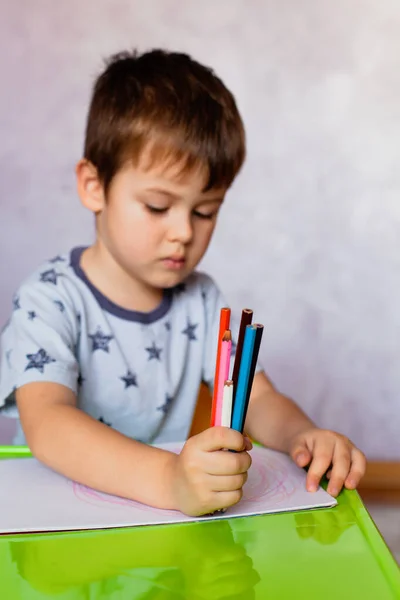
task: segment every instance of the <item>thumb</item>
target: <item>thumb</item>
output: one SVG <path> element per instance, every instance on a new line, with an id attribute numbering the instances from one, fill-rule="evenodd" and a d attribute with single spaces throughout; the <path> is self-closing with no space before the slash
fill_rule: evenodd
<path id="1" fill-rule="evenodd" d="M 304 467 L 310 463 L 312 456 L 306 444 L 306 440 L 298 440 L 294 445 L 290 452 L 290 455 L 296 464 L 300 467 Z"/>

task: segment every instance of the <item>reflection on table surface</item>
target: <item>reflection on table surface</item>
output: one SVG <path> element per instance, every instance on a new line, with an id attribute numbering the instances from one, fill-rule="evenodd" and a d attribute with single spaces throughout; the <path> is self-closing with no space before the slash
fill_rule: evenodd
<path id="1" fill-rule="evenodd" d="M 399 597 L 394 590 L 400 583 L 399 573 L 356 493 L 346 492 L 341 495 L 337 508 L 329 509 L 174 525 L 91 532 L 3 537 L 0 541 L 0 586 L 4 600 L 38 600 L 52 598 L 60 600 L 166 600 L 184 598 L 196 600 L 225 600 L 319 598 L 386 599 Z"/>

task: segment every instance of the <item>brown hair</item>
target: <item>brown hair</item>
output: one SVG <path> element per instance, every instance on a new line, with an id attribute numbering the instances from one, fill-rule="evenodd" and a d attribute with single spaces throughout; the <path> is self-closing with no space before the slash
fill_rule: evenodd
<path id="1" fill-rule="evenodd" d="M 95 82 L 88 115 L 84 151 L 84 157 L 95 166 L 106 192 L 114 175 L 129 160 L 136 165 L 144 148 L 150 148 L 150 159 L 182 163 L 182 173 L 199 166 L 206 166 L 208 175 L 205 190 L 230 186 L 241 167 L 245 157 L 245 136 L 243 124 L 233 96 L 212 70 L 191 59 L 188 55 L 156 49 L 140 55 L 136 51 L 120 53 L 111 57 L 106 63 L 106 68 Z"/>

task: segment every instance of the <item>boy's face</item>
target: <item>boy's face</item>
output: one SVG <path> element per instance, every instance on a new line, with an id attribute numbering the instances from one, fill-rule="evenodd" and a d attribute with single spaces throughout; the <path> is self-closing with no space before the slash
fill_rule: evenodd
<path id="1" fill-rule="evenodd" d="M 166 167 L 160 166 L 147 169 L 140 165 L 127 164 L 113 178 L 103 205 L 97 216 L 97 227 L 98 243 L 102 244 L 118 265 L 131 277 L 156 289 L 172 287 L 181 281 L 192 272 L 205 253 L 215 227 L 218 212 L 223 201 L 226 190 L 211 190 L 204 193 L 205 171 L 195 170 L 182 176 L 178 165 Z"/>

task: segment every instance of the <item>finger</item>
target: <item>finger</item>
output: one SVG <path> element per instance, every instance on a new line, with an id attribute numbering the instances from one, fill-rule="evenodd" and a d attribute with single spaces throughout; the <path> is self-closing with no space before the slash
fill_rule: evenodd
<path id="1" fill-rule="evenodd" d="M 335 446 L 333 458 L 333 466 L 330 481 L 327 490 L 332 496 L 337 496 L 342 488 L 345 480 L 350 471 L 351 457 L 350 450 L 347 445 L 342 442 L 337 442 Z"/>
<path id="2" fill-rule="evenodd" d="M 214 494 L 215 498 L 213 501 L 213 507 L 207 512 L 213 512 L 225 509 L 235 505 L 240 501 L 243 495 L 242 489 L 237 490 L 217 492 Z"/>
<path id="3" fill-rule="evenodd" d="M 332 470 L 333 469 L 329 469 L 326 474 L 327 479 L 329 480 L 331 478 Z"/>
<path id="4" fill-rule="evenodd" d="M 201 450 L 209 452 L 217 451 L 223 449 L 233 450 L 239 452 L 243 451 L 245 448 L 245 437 L 239 432 L 229 428 L 216 426 L 208 429 L 196 436 L 198 445 Z"/>
<path id="5" fill-rule="evenodd" d="M 246 451 L 250 451 L 253 447 L 253 444 L 249 437 L 245 436 L 244 435 L 245 449 Z"/>
<path id="6" fill-rule="evenodd" d="M 312 537 L 315 529 L 315 518 L 313 513 L 301 512 L 303 513 L 295 514 L 296 530 L 300 538 L 307 539 Z"/>
<path id="7" fill-rule="evenodd" d="M 237 475 L 225 476 L 210 476 L 211 480 L 210 479 L 211 490 L 215 492 L 229 491 L 240 490 L 246 482 L 248 476 L 247 471 L 246 473 Z"/>
<path id="8" fill-rule="evenodd" d="M 334 448 L 334 443 L 329 440 L 318 443 L 317 441 L 314 451 L 314 456 L 308 471 L 306 485 L 309 492 L 317 491 L 321 478 L 328 469 L 330 467 Z"/>
<path id="9" fill-rule="evenodd" d="M 204 587 L 207 591 L 207 600 L 217 600 L 222 598 L 231 600 L 232 596 L 237 597 L 237 593 L 242 600 L 249 597 L 247 592 L 251 590 L 255 584 L 259 582 L 260 578 L 256 572 L 252 567 L 246 566 L 246 569 L 237 569 L 230 573 L 223 573 L 215 580 L 211 582 L 207 582 Z"/>
<path id="10" fill-rule="evenodd" d="M 228 596 L 224 595 L 222 600 L 245 600 L 255 600 L 255 592 L 254 587 L 250 589 L 246 588 L 245 593 L 241 592 L 237 594 L 235 593 Z M 256 572 L 257 581 L 256 582 L 257 584 L 260 580 L 260 578 Z M 222 599 L 220 595 L 218 600 Z M 210 600 L 208 597 L 204 600 Z"/>
<path id="11" fill-rule="evenodd" d="M 302 526 L 304 527 L 299 527 L 296 529 L 296 533 L 298 534 L 300 538 L 305 539 L 307 539 L 312 538 L 315 532 L 315 526 Z"/>
<path id="12" fill-rule="evenodd" d="M 246 572 L 252 567 L 252 559 L 244 553 L 227 561 L 223 550 L 220 557 L 214 556 L 209 557 L 202 561 L 201 562 L 201 567 L 198 571 L 198 579 L 199 583 L 205 580 L 209 583 L 223 579 L 226 577 L 233 577 L 244 576 Z M 201 576 L 206 574 L 206 578 Z"/>
<path id="13" fill-rule="evenodd" d="M 251 465 L 252 461 L 251 456 L 246 452 L 235 453 L 220 451 L 215 452 L 204 453 L 204 468 L 207 473 L 211 475 L 235 475 L 247 472 Z"/>
<path id="14" fill-rule="evenodd" d="M 210 552 L 204 560 L 209 560 L 212 565 L 219 565 L 235 563 L 235 564 L 242 563 L 243 559 L 247 556 L 246 552 L 242 546 L 238 546 L 232 539 L 232 546 L 222 546 L 223 550 L 218 552 L 214 546 L 214 552 Z M 207 566 L 207 570 L 211 567 Z M 207 564 L 204 562 L 203 560 L 203 564 Z"/>
<path id="15" fill-rule="evenodd" d="M 250 589 L 246 588 L 245 592 L 245 596 L 243 592 L 242 592 L 238 594 L 235 593 L 228 596 L 224 595 L 222 600 L 245 600 L 255 600 L 255 592 L 254 587 Z M 256 575 L 257 579 L 256 583 L 260 582 L 260 578 L 257 573 Z M 218 600 L 220 600 L 222 596 L 220 596 Z M 207 600 L 211 600 L 208 597 Z"/>
<path id="16" fill-rule="evenodd" d="M 310 463 L 312 456 L 311 452 L 309 450 L 305 441 L 302 441 L 295 445 L 295 447 L 291 450 L 290 454 L 295 463 L 300 467 L 304 467 Z"/>
<path id="17" fill-rule="evenodd" d="M 366 470 L 367 461 L 365 455 L 361 451 L 356 448 L 353 448 L 351 454 L 352 462 L 350 471 L 345 481 L 346 488 L 351 489 L 355 489 L 358 485 L 361 479 L 364 475 Z"/>

